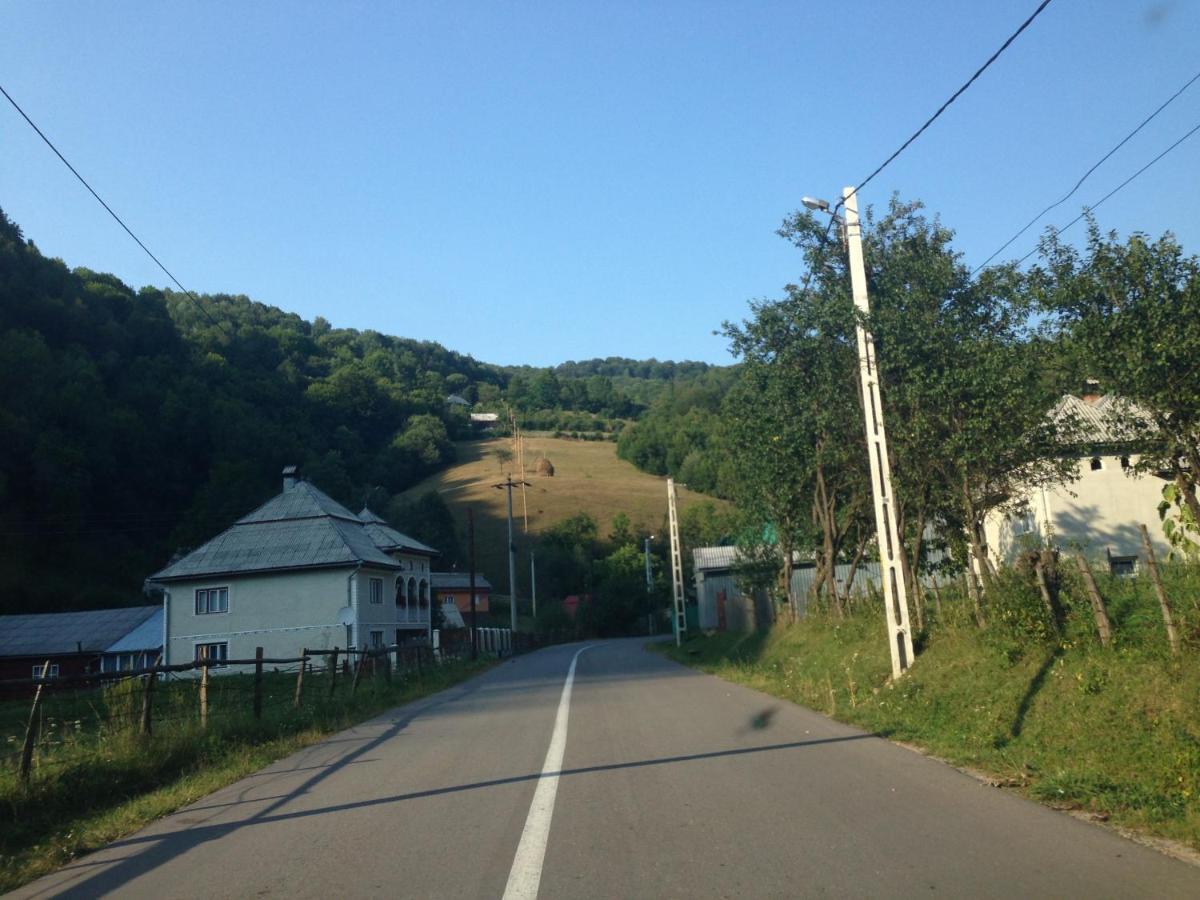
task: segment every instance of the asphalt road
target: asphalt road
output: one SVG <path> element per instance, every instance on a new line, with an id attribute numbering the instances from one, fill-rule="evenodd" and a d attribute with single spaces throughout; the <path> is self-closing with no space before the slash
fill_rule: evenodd
<path id="1" fill-rule="evenodd" d="M 505 663 L 486 675 L 332 737 L 16 892 L 20 897 L 357 897 L 768 897 L 1200 897 L 1200 870 L 1088 824 L 981 784 L 954 769 L 808 711 L 686 669 L 644 650 L 640 640 L 559 646 Z M 563 690 L 574 659 L 574 685 Z"/>

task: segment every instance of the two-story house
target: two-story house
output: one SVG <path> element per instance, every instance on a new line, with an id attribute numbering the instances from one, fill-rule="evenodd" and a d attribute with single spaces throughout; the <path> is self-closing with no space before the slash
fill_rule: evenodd
<path id="1" fill-rule="evenodd" d="M 294 466 L 285 468 L 282 492 L 209 541 L 152 576 L 151 582 L 165 589 L 164 662 L 176 663 L 206 656 L 211 659 L 248 659 L 260 645 L 267 657 L 296 657 L 302 648 L 367 647 L 428 640 L 430 631 L 430 561 L 437 551 L 398 532 L 368 510 L 357 516 L 298 475 Z"/>

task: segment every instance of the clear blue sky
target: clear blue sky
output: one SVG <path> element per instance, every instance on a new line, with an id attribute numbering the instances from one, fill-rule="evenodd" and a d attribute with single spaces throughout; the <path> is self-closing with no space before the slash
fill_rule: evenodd
<path id="1" fill-rule="evenodd" d="M 805 193 L 830 198 L 871 171 L 944 101 L 1036 6 L 1035 0 L 993 2 L 657 3 L 610 2 L 450 3 L 42 2 L 7 0 L 0 37 L 0 82 L 149 246 L 192 291 L 241 293 L 312 319 L 433 341 L 491 362 L 543 364 L 608 355 L 731 361 L 714 328 L 803 275 L 798 254 L 773 233 Z M 980 262 L 1200 68 L 1200 2 L 1056 0 L 992 68 L 864 192 L 863 202 L 883 204 L 892 192 L 922 200 L 952 228 L 968 263 Z M 0 103 L 0 205 L 48 255 L 115 274 L 133 285 L 166 285 L 164 278 L 6 103 Z M 1100 208 L 1103 227 L 1175 232 L 1189 252 L 1200 252 L 1200 133 Z M 1199 82 L 1106 164 L 1048 222 L 1068 221 L 1200 121 Z M 1018 257 L 1035 244 L 1040 223 L 1005 255 Z"/>

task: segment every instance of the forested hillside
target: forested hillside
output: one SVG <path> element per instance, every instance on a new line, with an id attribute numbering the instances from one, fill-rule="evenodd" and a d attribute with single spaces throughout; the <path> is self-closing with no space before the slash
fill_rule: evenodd
<path id="1" fill-rule="evenodd" d="M 545 410 L 549 418 L 580 430 L 611 429 L 645 408 L 604 373 L 582 363 L 579 371 L 524 370 L 518 375 L 431 343 L 330 326 L 322 317 L 312 322 L 241 296 L 215 295 L 198 298 L 152 288 L 132 289 L 117 278 L 44 257 L 0 211 L 0 612 L 43 611 L 141 602 L 141 580 L 162 566 L 174 552 L 197 545 L 277 491 L 283 465 L 298 463 L 307 477 L 349 507 L 407 510 L 394 496 L 454 459 L 454 440 L 470 436 L 469 407 L 445 402 L 454 393 L 480 409 Z M 652 378 L 659 382 L 676 364 L 654 362 Z M 626 380 L 639 378 L 634 361 L 626 361 Z M 534 404 L 529 387 L 547 387 Z"/>

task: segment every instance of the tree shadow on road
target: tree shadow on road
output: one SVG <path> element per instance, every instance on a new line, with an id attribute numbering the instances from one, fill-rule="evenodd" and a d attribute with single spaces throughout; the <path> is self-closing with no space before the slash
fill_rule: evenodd
<path id="1" fill-rule="evenodd" d="M 305 781 L 295 789 L 272 797 L 254 797 L 232 802 L 190 807 L 183 812 L 190 814 L 211 810 L 215 812 L 244 803 L 274 802 L 242 821 L 216 824 L 202 824 L 167 833 L 135 836 L 110 845 L 110 849 L 129 849 L 130 855 L 114 862 L 83 860 L 65 868 L 66 872 L 97 869 L 55 896 L 83 898 L 118 890 L 134 879 L 199 846 L 245 828 L 459 793 L 534 781 L 544 777 L 566 777 L 785 751 L 876 738 L 877 734 L 863 733 L 748 747 L 743 747 L 566 769 L 550 773 L 529 773 L 309 809 L 281 811 L 282 806 L 310 790 L 312 786 L 397 734 L 421 713 L 438 704 L 431 704 L 400 718 L 378 736 Z"/>

